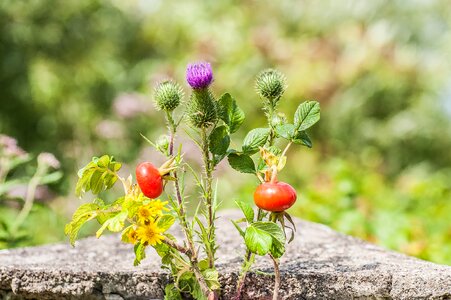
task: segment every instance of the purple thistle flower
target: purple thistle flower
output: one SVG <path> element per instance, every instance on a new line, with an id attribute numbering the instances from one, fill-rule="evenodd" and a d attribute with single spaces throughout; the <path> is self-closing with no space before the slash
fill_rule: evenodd
<path id="1" fill-rule="evenodd" d="M 213 79 L 213 74 L 212 69 L 210 63 L 206 62 L 198 62 L 200 63 L 189 64 L 186 71 L 186 79 L 189 85 L 194 89 L 201 89 L 206 88 L 212 83 Z"/>

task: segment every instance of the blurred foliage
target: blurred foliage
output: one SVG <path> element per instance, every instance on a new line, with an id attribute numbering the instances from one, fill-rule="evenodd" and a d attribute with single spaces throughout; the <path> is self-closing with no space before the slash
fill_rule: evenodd
<path id="1" fill-rule="evenodd" d="M 321 121 L 315 131 L 314 150 L 292 150 L 293 161 L 282 175 L 299 190 L 301 200 L 293 211 L 302 217 L 327 224 L 340 231 L 352 234 L 397 250 L 437 262 L 451 264 L 451 170 L 451 9 L 447 0 L 376 1 L 290 1 L 184 1 L 138 0 L 134 1 L 64 0 L 5 0 L 0 2 L 0 132 L 13 136 L 30 152 L 51 151 L 59 158 L 66 173 L 65 180 L 54 188 L 68 200 L 56 199 L 52 207 L 67 217 L 79 203 L 72 197 L 76 170 L 87 162 L 92 155 L 110 153 L 132 165 L 149 154 L 139 133 L 156 138 L 163 130 L 163 116 L 156 113 L 151 103 L 149 85 L 169 76 L 183 82 L 183 69 L 188 62 L 199 59 L 212 61 L 215 73 L 214 88 L 218 95 L 227 90 L 236 98 L 247 115 L 245 130 L 265 123 L 253 88 L 255 75 L 266 67 L 276 67 L 287 76 L 289 86 L 280 110 L 293 112 L 300 100 L 313 99 L 320 101 L 323 113 Z M 223 165 L 216 172 L 226 172 L 221 185 L 224 192 L 224 206 L 233 206 L 233 198 L 250 199 L 255 183 L 229 174 Z"/>
<path id="2" fill-rule="evenodd" d="M 57 215 L 44 204 L 42 200 L 51 198 L 51 194 L 46 186 L 60 180 L 62 176 L 61 171 L 52 171 L 60 167 L 60 162 L 50 153 L 42 153 L 37 156 L 36 163 L 30 161 L 33 158 L 20 147 L 15 139 L 5 135 L 0 134 L 0 249 L 39 243 L 42 242 L 41 236 L 45 236 L 44 241 L 48 240 L 47 236 L 51 235 L 50 239 L 59 235 L 54 226 L 54 222 L 48 222 L 40 223 L 40 226 L 36 226 L 36 221 L 48 216 L 57 218 Z M 41 203 L 34 202 L 41 199 Z"/>

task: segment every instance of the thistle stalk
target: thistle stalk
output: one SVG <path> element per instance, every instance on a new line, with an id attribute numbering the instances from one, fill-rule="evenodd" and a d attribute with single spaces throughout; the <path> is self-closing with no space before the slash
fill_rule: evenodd
<path id="1" fill-rule="evenodd" d="M 207 249 L 207 254 L 210 268 L 214 268 L 215 253 L 214 236 L 215 229 L 214 220 L 214 210 L 212 202 L 212 163 L 210 157 L 207 131 L 204 126 L 201 130 L 202 148 L 204 165 L 204 169 L 206 177 L 205 182 L 206 185 L 205 190 L 205 202 L 207 213 L 207 221 L 208 229 L 207 238 L 209 242 Z"/>
<path id="2" fill-rule="evenodd" d="M 192 270 L 199 284 L 204 295 L 206 295 L 209 299 L 213 297 L 214 300 L 214 293 L 210 289 L 207 284 L 199 268 L 198 263 L 198 258 L 193 239 L 193 236 L 190 230 L 186 220 L 186 215 L 184 210 L 183 199 L 181 193 L 178 176 L 175 170 L 171 172 L 175 179 L 174 184 L 176 193 L 176 197 L 179 208 L 176 211 L 179 217 L 181 224 L 188 246 L 188 248 L 184 248 L 183 251 L 189 258 L 191 263 Z M 171 158 L 173 156 L 174 148 L 175 137 L 177 129 L 177 126 L 173 119 L 172 112 L 166 111 L 166 114 L 170 136 L 169 150 L 168 154 Z M 178 245 L 171 245 L 170 243 L 166 243 L 170 246 L 180 251 Z"/>

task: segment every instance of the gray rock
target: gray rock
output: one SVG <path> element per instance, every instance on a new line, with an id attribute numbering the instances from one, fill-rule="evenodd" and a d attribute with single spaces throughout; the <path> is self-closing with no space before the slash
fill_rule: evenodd
<path id="1" fill-rule="evenodd" d="M 451 299 L 451 267 L 434 264 L 380 248 L 357 239 L 336 232 L 325 226 L 296 219 L 298 229 L 295 240 L 288 246 L 287 251 L 281 262 L 282 283 L 280 293 L 283 299 Z M 134 256 L 131 245 L 122 244 L 118 236 L 110 235 L 99 239 L 89 238 L 78 241 L 75 248 L 70 247 L 68 243 L 27 248 L 0 251 L 0 296 L 5 299 L 162 299 L 165 285 L 171 280 L 168 274 L 159 267 L 159 259 L 152 249 L 147 250 L 147 259 L 138 267 L 133 267 Z M 235 211 L 224 211 L 217 224 L 217 235 L 219 240 L 218 263 L 223 287 L 222 298 L 229 299 L 233 296 L 237 277 L 244 251 L 241 238 L 228 220 L 240 218 L 240 214 Z M 265 257 L 260 257 L 253 268 L 262 272 L 251 272 L 247 278 L 242 299 L 268 299 L 272 296 L 273 276 L 261 274 L 273 272 L 271 261 Z"/>

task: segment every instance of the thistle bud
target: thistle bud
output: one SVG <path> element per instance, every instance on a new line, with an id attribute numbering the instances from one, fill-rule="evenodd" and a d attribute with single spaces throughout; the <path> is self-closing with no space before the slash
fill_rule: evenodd
<path id="1" fill-rule="evenodd" d="M 158 84 L 155 89 L 155 102 L 158 109 L 166 111 L 172 111 L 179 105 L 181 100 L 183 97 L 183 91 L 177 83 L 170 80 L 168 80 Z"/>
<path id="2" fill-rule="evenodd" d="M 213 80 L 213 74 L 211 66 L 208 62 L 198 62 L 200 63 L 189 64 L 186 71 L 186 79 L 189 85 L 194 89 L 204 89 L 209 87 Z"/>
<path id="3" fill-rule="evenodd" d="M 188 83 L 193 89 L 190 100 L 187 104 L 187 114 L 192 125 L 198 128 L 205 128 L 214 124 L 218 118 L 218 110 L 216 101 L 209 88 L 209 87 L 213 80 L 213 72 L 210 64 L 206 62 L 197 63 L 188 65 L 186 72 L 186 79 Z"/>
<path id="4" fill-rule="evenodd" d="M 263 71 L 257 76 L 256 81 L 256 89 L 258 94 L 262 97 L 268 99 L 272 106 L 274 107 L 283 94 L 286 88 L 286 80 L 284 75 L 280 72 L 276 70 L 272 69 L 268 69 Z"/>

